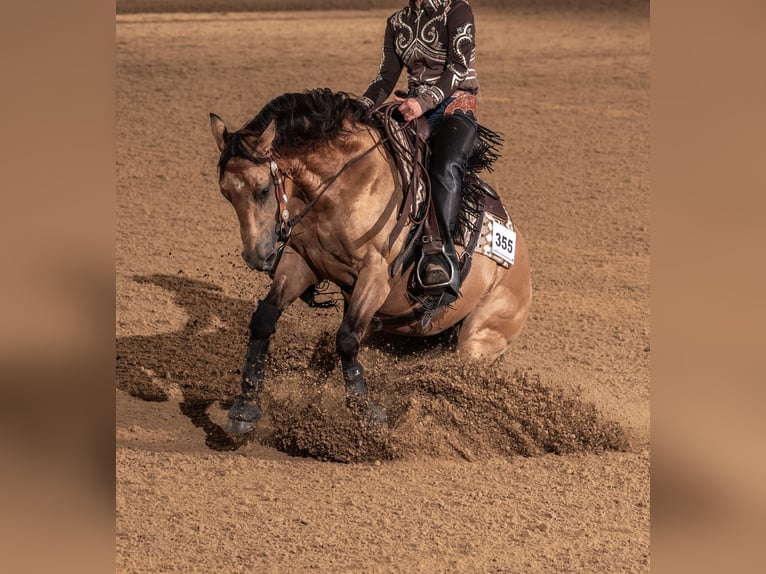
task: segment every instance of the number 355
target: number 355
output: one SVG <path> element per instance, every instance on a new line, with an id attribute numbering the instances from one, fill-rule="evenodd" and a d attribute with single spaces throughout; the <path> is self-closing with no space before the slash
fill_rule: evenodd
<path id="1" fill-rule="evenodd" d="M 499 247 L 509 252 L 513 252 L 513 241 L 507 237 L 500 234 L 501 233 L 495 233 L 495 244 Z"/>

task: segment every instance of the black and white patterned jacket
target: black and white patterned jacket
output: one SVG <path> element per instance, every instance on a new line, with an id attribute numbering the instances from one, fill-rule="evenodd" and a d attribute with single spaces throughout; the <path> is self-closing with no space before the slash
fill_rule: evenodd
<path id="1" fill-rule="evenodd" d="M 467 0 L 423 0 L 421 9 L 416 9 L 414 0 L 410 0 L 406 6 L 388 18 L 385 32 L 382 61 L 379 73 L 359 100 L 367 106 L 378 107 L 391 95 L 403 68 L 407 67 L 409 95 L 417 100 L 424 112 L 437 106 L 457 90 L 477 94 L 479 87 L 475 67 L 475 29 L 473 13 Z"/>

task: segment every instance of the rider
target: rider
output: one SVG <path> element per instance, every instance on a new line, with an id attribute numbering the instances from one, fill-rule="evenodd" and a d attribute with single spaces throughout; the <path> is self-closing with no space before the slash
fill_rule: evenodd
<path id="1" fill-rule="evenodd" d="M 452 237 L 457 221 L 465 163 L 474 145 L 477 129 L 475 114 L 476 95 L 479 89 L 474 62 L 475 56 L 474 40 L 475 30 L 473 13 L 467 0 L 409 0 L 408 4 L 388 18 L 384 39 L 382 63 L 378 74 L 359 101 L 370 109 L 380 106 L 391 94 L 404 67 L 408 70 L 408 92 L 406 98 L 397 98 L 400 102 L 399 110 L 406 121 L 425 115 L 431 129 L 430 143 L 431 155 L 429 170 L 432 197 L 441 237 L 423 238 L 438 247 L 441 242 L 441 252 L 423 256 L 418 264 L 422 283 L 428 292 L 435 294 L 448 291 L 457 297 L 460 286 L 459 263 Z"/>

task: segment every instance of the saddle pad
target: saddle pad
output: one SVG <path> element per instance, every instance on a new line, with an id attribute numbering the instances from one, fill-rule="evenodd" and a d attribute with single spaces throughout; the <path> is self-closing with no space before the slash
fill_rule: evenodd
<path id="1" fill-rule="evenodd" d="M 482 222 L 481 233 L 475 252 L 481 253 L 503 267 L 508 268 L 513 264 L 515 257 L 516 237 L 511 220 L 504 221 L 488 211 L 484 213 Z"/>

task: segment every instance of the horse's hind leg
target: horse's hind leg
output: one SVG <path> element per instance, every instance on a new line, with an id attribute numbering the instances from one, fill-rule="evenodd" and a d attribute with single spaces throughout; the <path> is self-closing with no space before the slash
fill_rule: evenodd
<path id="1" fill-rule="evenodd" d="M 521 268 L 499 271 L 504 274 L 477 306 L 463 321 L 459 330 L 457 348 L 458 353 L 474 358 L 480 358 L 494 360 L 503 354 L 520 333 L 528 316 L 531 300 L 531 289 L 527 264 L 524 259 Z"/>

